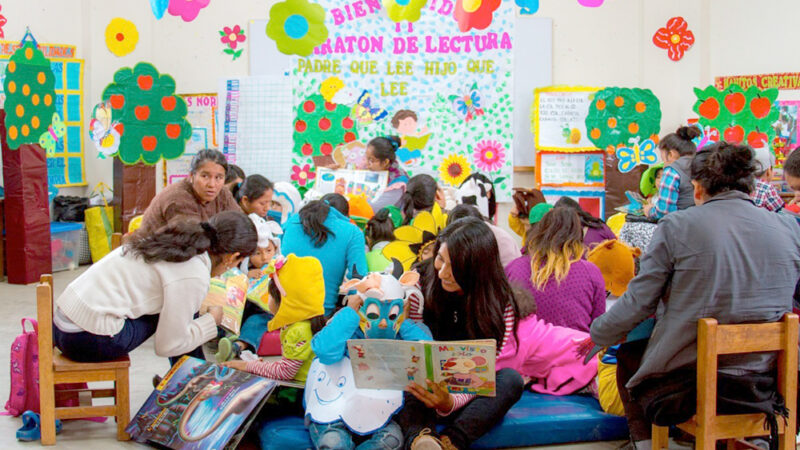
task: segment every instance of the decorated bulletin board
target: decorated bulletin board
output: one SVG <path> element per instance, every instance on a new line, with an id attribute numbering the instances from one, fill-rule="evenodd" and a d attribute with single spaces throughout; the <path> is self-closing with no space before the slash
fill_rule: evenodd
<path id="1" fill-rule="evenodd" d="M 600 187 L 604 186 L 603 153 L 549 153 L 537 152 L 536 169 L 536 181 L 538 186 Z"/>
<path id="2" fill-rule="evenodd" d="M 165 186 L 188 176 L 192 158 L 201 149 L 217 149 L 219 146 L 217 138 L 217 112 L 218 108 L 217 99 L 217 94 L 181 94 L 180 96 L 186 101 L 188 110 L 186 118 L 192 126 L 192 134 L 183 155 L 175 160 L 163 160 L 164 184 Z"/>
<path id="3" fill-rule="evenodd" d="M 800 129 L 798 122 L 798 113 L 800 109 L 800 101 L 777 101 L 777 108 L 779 113 L 778 120 L 772 125 L 775 134 L 772 145 L 780 164 L 793 149 L 797 147 L 800 140 Z"/>
<path id="4" fill-rule="evenodd" d="M 542 188 L 541 190 L 548 204 L 553 204 L 559 199 L 564 196 L 569 197 L 577 201 L 582 208 L 594 216 L 605 219 L 605 212 L 606 208 L 605 201 L 605 190 L 601 187 L 599 188 L 573 188 L 569 189 L 561 188 Z"/>
<path id="5" fill-rule="evenodd" d="M 554 86 L 535 90 L 531 113 L 532 131 L 535 138 L 535 146 L 538 151 L 581 152 L 597 151 L 597 147 L 590 141 L 586 128 L 585 122 L 592 101 L 593 95 L 600 88 L 586 87 Z"/>
<path id="6" fill-rule="evenodd" d="M 53 73 L 55 77 L 55 108 L 67 128 L 63 137 L 56 141 L 55 152 L 47 156 L 48 176 L 49 185 L 57 187 L 86 186 L 84 161 L 83 104 L 83 74 L 84 60 L 74 58 L 75 46 L 39 43 L 39 47 L 50 60 Z M 18 42 L 0 41 L 0 104 L 5 100 L 5 93 L 2 92 L 6 66 L 11 55 L 18 47 Z"/>

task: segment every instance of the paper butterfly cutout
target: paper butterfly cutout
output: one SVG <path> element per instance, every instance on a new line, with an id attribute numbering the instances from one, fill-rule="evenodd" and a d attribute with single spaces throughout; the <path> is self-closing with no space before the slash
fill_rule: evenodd
<path id="1" fill-rule="evenodd" d="M 692 140 L 698 150 L 709 144 L 714 143 L 719 141 L 719 131 L 715 128 L 708 126 L 704 127 L 698 123 L 692 124 L 692 125 L 700 130 L 700 135 Z"/>
<path id="2" fill-rule="evenodd" d="M 658 163 L 658 157 L 655 150 L 656 146 L 655 142 L 650 139 L 646 139 L 642 144 L 634 143 L 631 148 L 627 147 L 621 147 L 617 149 L 616 154 L 619 161 L 618 168 L 621 173 L 628 173 L 635 167 L 640 164 L 652 165 Z"/>
<path id="3" fill-rule="evenodd" d="M 122 125 L 118 122 L 111 122 L 112 113 L 110 105 L 106 103 L 101 103 L 96 106 L 89 124 L 91 138 L 99 154 L 99 159 L 104 159 L 117 153 L 120 145 Z"/>
<path id="4" fill-rule="evenodd" d="M 64 137 L 67 128 L 57 113 L 54 113 L 52 119 L 52 123 L 44 133 L 40 136 L 39 143 L 41 147 L 45 149 L 48 156 L 51 156 L 55 154 L 56 146 L 57 142 Z"/>
<path id="5" fill-rule="evenodd" d="M 388 113 L 386 110 L 377 106 L 373 103 L 373 99 L 369 92 L 366 90 L 362 92 L 352 110 L 353 117 L 357 119 L 359 123 L 366 125 L 371 123 L 374 121 L 379 121 L 387 117 Z"/>
<path id="6" fill-rule="evenodd" d="M 454 111 L 458 117 L 468 123 L 473 119 L 484 114 L 482 107 L 483 105 L 483 98 L 478 90 L 477 83 L 473 83 L 471 87 L 465 90 L 465 92 L 461 95 L 450 95 L 449 98 L 452 104 Z"/>

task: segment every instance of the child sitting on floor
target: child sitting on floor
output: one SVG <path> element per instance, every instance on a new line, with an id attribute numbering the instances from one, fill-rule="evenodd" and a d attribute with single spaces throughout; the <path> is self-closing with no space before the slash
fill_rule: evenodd
<path id="1" fill-rule="evenodd" d="M 370 251 L 366 254 L 367 265 L 369 272 L 381 272 L 391 267 L 391 261 L 382 254 L 383 248 L 391 242 L 395 240 L 394 233 L 395 227 L 403 220 L 399 211 L 394 205 L 380 210 L 367 222 L 365 230 L 365 240 Z"/>
<path id="2" fill-rule="evenodd" d="M 756 171 L 755 188 L 751 195 L 755 205 L 773 212 L 779 212 L 785 207 L 785 203 L 778 193 L 774 186 L 770 182 L 773 177 L 773 168 L 775 161 L 775 157 L 771 150 L 766 146 L 754 150 L 756 163 L 759 169 Z"/>
<path id="3" fill-rule="evenodd" d="M 305 382 L 314 354 L 311 347 L 312 336 L 324 326 L 324 283 L 321 263 L 314 257 L 298 257 L 292 253 L 285 259 L 279 259 L 275 264 L 275 272 L 270 276 L 269 289 L 269 308 L 274 317 L 268 324 L 268 331 L 280 329 L 282 356 L 280 360 L 268 362 L 259 360 L 251 361 L 229 361 L 222 365 L 249 372 L 270 379 Z"/>
<path id="4" fill-rule="evenodd" d="M 254 222 L 258 235 L 258 247 L 255 253 L 249 257 L 244 259 L 240 268 L 242 272 L 247 274 L 249 281 L 248 299 L 250 299 L 254 288 L 258 283 L 266 282 L 269 276 L 267 273 L 270 269 L 270 263 L 275 257 L 280 255 L 280 241 L 278 237 L 282 232 L 279 224 L 274 221 L 268 221 L 254 214 L 247 216 Z M 238 357 L 242 351 L 250 348 L 257 351 L 262 336 L 272 315 L 253 304 L 252 300 L 246 303 L 240 335 L 236 340 L 226 337 L 219 340 L 218 351 L 215 355 L 217 362 L 222 362 Z M 267 304 L 259 298 L 257 303 Z"/>

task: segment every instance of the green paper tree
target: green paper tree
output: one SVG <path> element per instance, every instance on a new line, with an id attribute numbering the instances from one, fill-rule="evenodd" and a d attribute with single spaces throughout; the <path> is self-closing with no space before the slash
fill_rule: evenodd
<path id="1" fill-rule="evenodd" d="M 114 76 L 114 82 L 105 88 L 102 95 L 103 101 L 110 103 L 112 110 L 112 121 L 119 122 L 123 128 L 119 150 L 114 156 L 118 156 L 123 163 L 131 165 L 141 161 L 149 165 L 155 164 L 162 158 L 169 160 L 180 157 L 184 152 L 186 142 L 190 139 L 192 132 L 191 124 L 186 120 L 187 106 L 184 100 L 175 94 L 175 81 L 171 76 L 159 73 L 155 67 L 148 63 L 139 63 L 133 68 L 124 68 L 117 71 Z"/>
<path id="2" fill-rule="evenodd" d="M 352 142 L 358 140 L 358 130 L 355 122 L 350 116 L 351 109 L 347 106 L 326 102 L 321 94 L 314 94 L 307 98 L 297 106 L 297 113 L 294 123 L 294 153 L 300 156 L 312 156 L 331 155 L 334 149 L 340 144 Z"/>
<path id="3" fill-rule="evenodd" d="M 754 86 L 749 87 L 746 91 L 737 84 L 733 84 L 721 91 L 717 90 L 714 86 L 709 86 L 702 90 L 698 88 L 694 89 L 697 100 L 692 109 L 699 115 L 699 122 L 704 127 L 710 127 L 712 134 L 716 131 L 722 140 L 737 144 L 747 144 L 754 148 L 760 148 L 769 145 L 774 137 L 775 131 L 771 125 L 779 118 L 779 110 L 774 105 L 778 95 L 778 89 L 772 89 L 762 90 Z"/>
<path id="4" fill-rule="evenodd" d="M 611 87 L 598 91 L 595 95 L 585 122 L 589 139 L 599 148 L 605 150 L 612 150 L 620 146 L 626 146 L 631 144 L 631 139 L 637 139 L 641 141 L 651 138 L 656 142 L 660 127 L 661 113 L 659 99 L 648 89 Z"/>
<path id="5" fill-rule="evenodd" d="M 25 144 L 38 143 L 42 135 L 47 132 L 55 112 L 55 105 L 56 95 L 54 89 L 55 81 L 50 62 L 36 46 L 32 41 L 27 41 L 10 58 L 5 71 L 4 91 L 6 95 L 4 106 L 6 112 L 5 121 L 7 132 L 7 141 L 10 149 L 16 149 Z"/>

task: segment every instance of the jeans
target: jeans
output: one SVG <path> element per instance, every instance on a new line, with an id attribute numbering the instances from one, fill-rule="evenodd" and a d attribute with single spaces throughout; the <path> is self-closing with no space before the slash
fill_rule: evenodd
<path id="1" fill-rule="evenodd" d="M 126 319 L 122 330 L 114 336 L 105 336 L 97 335 L 84 331 L 76 333 L 65 333 L 53 325 L 53 337 L 54 343 L 67 358 L 79 362 L 100 362 L 113 360 L 127 355 L 151 337 L 156 331 L 159 315 L 147 315 L 134 319 Z M 198 358 L 204 359 L 201 346 L 186 355 Z M 172 366 L 181 356 L 168 358 Z"/>
<path id="2" fill-rule="evenodd" d="M 257 352 L 262 338 L 265 333 L 267 333 L 267 324 L 273 317 L 270 313 L 260 313 L 251 315 L 243 322 L 238 340 L 247 344 L 253 349 L 253 352 Z"/>
<path id="3" fill-rule="evenodd" d="M 460 449 L 467 449 L 475 441 L 485 434 L 503 419 L 508 410 L 520 399 L 524 386 L 522 378 L 514 369 L 506 368 L 496 372 L 496 397 L 477 396 L 460 410 L 453 413 L 446 417 L 439 417 L 434 409 L 429 408 L 410 393 L 405 394 L 405 403 L 403 409 L 394 417 L 403 430 L 406 448 L 410 448 L 412 442 L 423 429 L 435 430 L 437 423 L 442 422 L 446 425 L 441 435 L 449 437 L 452 443 Z"/>
<path id="4" fill-rule="evenodd" d="M 401 428 L 395 421 L 391 421 L 384 427 L 367 436 L 354 436 L 342 421 L 335 422 L 328 424 L 319 424 L 311 421 L 307 416 L 305 422 L 315 448 L 319 450 L 398 450 L 402 448 L 403 440 L 403 434 Z M 359 440 L 360 444 L 356 445 Z"/>

